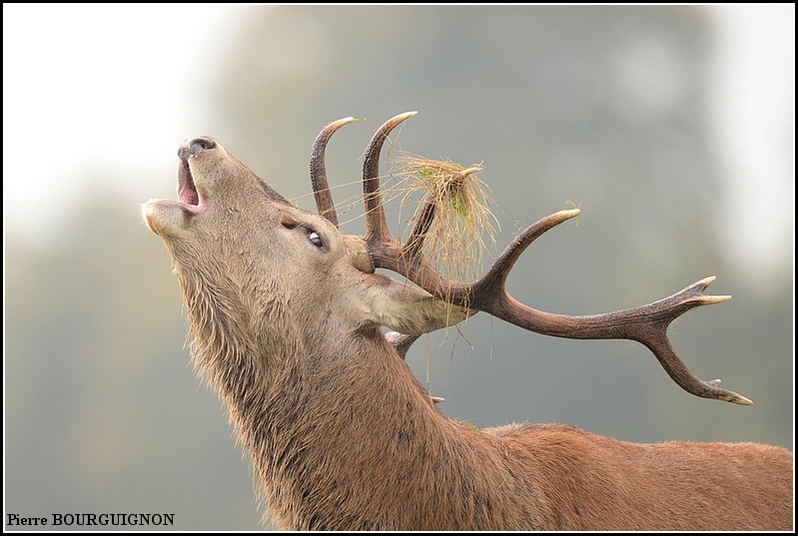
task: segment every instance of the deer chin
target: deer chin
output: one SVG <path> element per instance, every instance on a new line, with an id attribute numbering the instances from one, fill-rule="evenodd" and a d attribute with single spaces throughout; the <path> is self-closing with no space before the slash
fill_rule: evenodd
<path id="1" fill-rule="evenodd" d="M 186 204 L 180 201 L 159 199 L 152 199 L 142 205 L 142 215 L 149 229 L 158 236 L 165 237 L 174 237 L 178 236 L 188 228 L 193 217 L 204 212 L 205 208 L 203 205 L 195 206 Z"/>

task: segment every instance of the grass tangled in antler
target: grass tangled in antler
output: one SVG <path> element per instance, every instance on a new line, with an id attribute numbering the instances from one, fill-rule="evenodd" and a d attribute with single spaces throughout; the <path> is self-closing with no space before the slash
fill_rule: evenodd
<path id="1" fill-rule="evenodd" d="M 487 237 L 495 250 L 495 236 L 498 223 L 492 211 L 495 205 L 484 184 L 476 175 L 484 168 L 479 164 L 466 168 L 450 161 L 438 161 L 406 153 L 394 160 L 398 168 L 393 175 L 400 180 L 397 186 L 404 194 L 401 206 L 410 205 L 419 194 L 423 197 L 412 218 L 413 228 L 407 240 L 412 254 L 417 253 L 419 246 L 428 260 L 451 278 L 461 281 L 475 280 L 480 276 Z"/>

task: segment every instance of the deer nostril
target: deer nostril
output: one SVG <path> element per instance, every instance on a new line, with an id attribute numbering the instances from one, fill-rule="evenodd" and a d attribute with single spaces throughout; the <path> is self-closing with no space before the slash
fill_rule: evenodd
<path id="1" fill-rule="evenodd" d="M 189 141 L 187 145 L 188 145 L 191 156 L 196 156 L 215 147 L 215 143 L 213 141 L 205 138 L 194 138 Z"/>

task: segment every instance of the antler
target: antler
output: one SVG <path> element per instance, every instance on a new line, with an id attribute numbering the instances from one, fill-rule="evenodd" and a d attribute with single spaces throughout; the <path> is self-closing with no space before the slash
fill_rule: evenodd
<path id="1" fill-rule="evenodd" d="M 319 214 L 327 219 L 337 227 L 339 226 L 337 214 L 328 183 L 325 164 L 325 152 L 327 143 L 333 134 L 340 128 L 350 123 L 358 121 L 358 119 L 348 117 L 334 122 L 324 128 L 319 134 L 314 142 L 311 154 L 310 163 L 310 168 L 311 182 Z"/>
<path id="2" fill-rule="evenodd" d="M 649 348 L 672 379 L 686 391 L 700 397 L 718 399 L 746 405 L 753 404 L 748 398 L 719 387 L 720 380 L 703 381 L 694 375 L 673 348 L 667 336 L 667 329 L 671 322 L 691 308 L 728 301 L 732 296 L 706 296 L 702 292 L 715 280 L 714 276 L 707 277 L 668 297 L 650 304 L 609 313 L 579 316 L 560 315 L 537 310 L 515 300 L 506 290 L 506 280 L 516 261 L 529 245 L 545 232 L 579 214 L 579 209 L 564 210 L 543 218 L 530 226 L 517 236 L 482 278 L 472 283 L 453 281 L 429 262 L 423 255 L 421 245 L 438 208 L 429 200 L 419 211 L 414 230 L 404 244 L 393 236 L 388 227 L 380 194 L 379 175 L 379 155 L 389 132 L 417 112 L 409 112 L 392 118 L 380 127 L 372 139 L 366 152 L 363 169 L 363 183 L 367 228 L 365 239 L 372 255 L 375 267 L 388 269 L 400 274 L 437 298 L 476 311 L 483 311 L 523 328 L 543 334 L 566 338 L 587 339 L 626 339 L 638 341 Z"/>

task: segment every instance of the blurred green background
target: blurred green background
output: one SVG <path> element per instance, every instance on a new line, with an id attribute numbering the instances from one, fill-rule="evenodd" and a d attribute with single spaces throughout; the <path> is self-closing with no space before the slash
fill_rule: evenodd
<path id="1" fill-rule="evenodd" d="M 546 214 L 578 204 L 584 213 L 536 242 L 517 265 L 509 284 L 514 297 L 543 310 L 580 315 L 629 307 L 660 299 L 707 275 L 719 275 L 709 294 L 733 294 L 733 301 L 691 312 L 671 326 L 671 339 L 693 372 L 755 400 L 752 408 L 695 398 L 677 387 L 643 346 L 625 341 L 569 341 L 540 336 L 479 314 L 461 328 L 419 340 L 407 360 L 434 395 L 446 397 L 442 411 L 484 427 L 522 421 L 571 423 L 596 433 L 633 441 L 758 441 L 794 448 L 794 174 L 794 6 L 782 8 L 757 57 L 726 42 L 731 19 L 738 33 L 756 35 L 760 12 L 729 12 L 733 7 L 223 7 L 187 14 L 184 7 L 4 6 L 4 493 L 4 512 L 45 517 L 55 513 L 175 513 L 175 530 L 249 530 L 261 528 L 248 465 L 232 437 L 222 405 L 190 371 L 182 300 L 163 244 L 142 224 L 137 205 L 152 197 L 175 197 L 177 148 L 185 137 L 210 133 L 282 194 L 311 209 L 307 168 L 311 142 L 325 124 L 348 115 L 369 119 L 338 132 L 328 150 L 328 172 L 342 206 L 357 196 L 362 152 L 375 128 L 398 112 L 419 110 L 394 139 L 401 150 L 467 164 L 485 162 L 482 175 L 501 210 L 500 249 L 523 227 Z M 746 80 L 788 89 L 768 98 L 731 99 Z M 361 205 L 342 216 L 344 232 L 362 233 Z M 778 81 L 763 77 L 775 60 Z M 765 117 L 767 130 L 745 121 Z"/>

